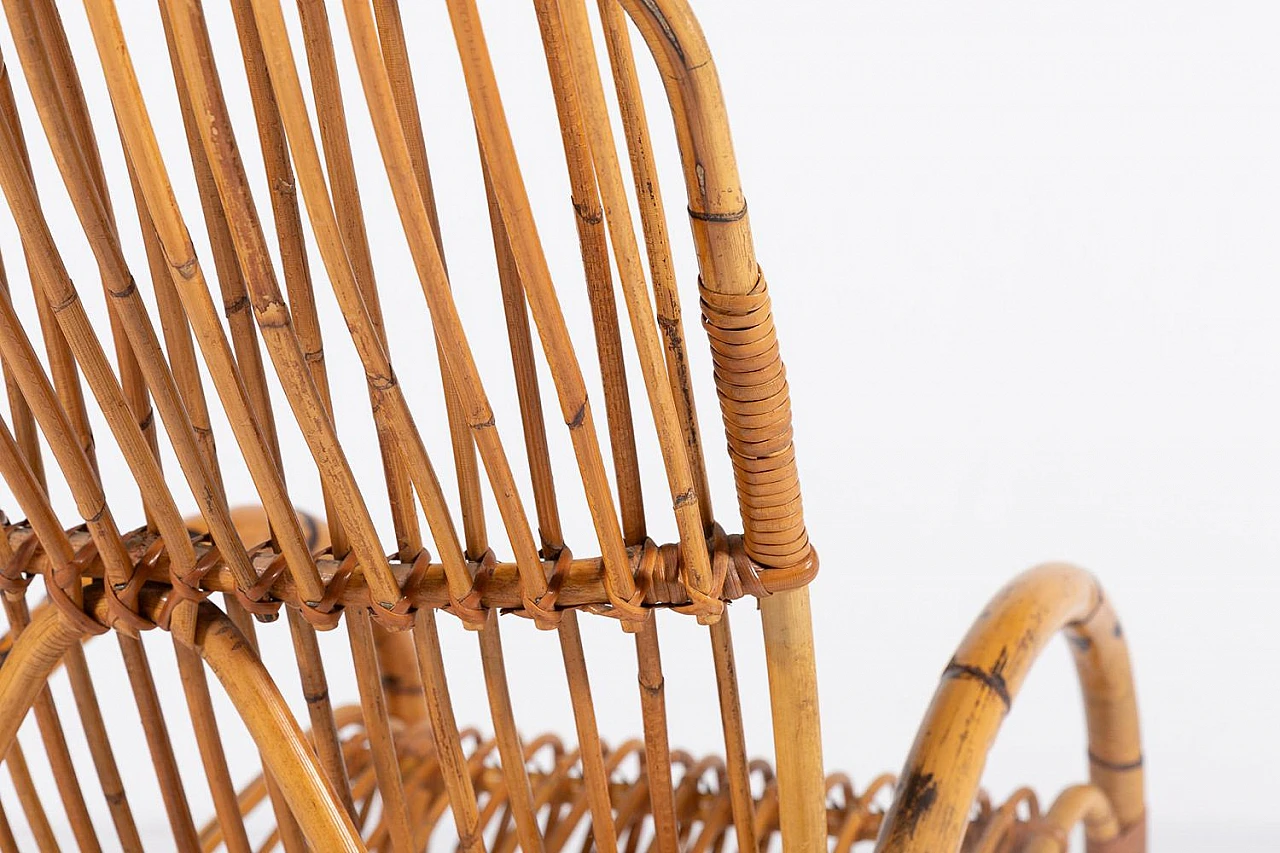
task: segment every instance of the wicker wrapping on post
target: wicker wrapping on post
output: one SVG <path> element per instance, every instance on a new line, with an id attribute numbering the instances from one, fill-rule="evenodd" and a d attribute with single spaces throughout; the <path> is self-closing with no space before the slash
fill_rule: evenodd
<path id="1" fill-rule="evenodd" d="M 771 568 L 764 575 L 766 588 L 782 590 L 809 583 L 817 568 L 803 520 L 802 502 L 794 451 L 790 401 L 785 370 L 779 351 L 766 282 L 762 274 L 749 294 L 723 294 L 700 285 L 703 325 L 710 339 L 716 384 L 736 480 L 747 554 L 758 563 Z"/>

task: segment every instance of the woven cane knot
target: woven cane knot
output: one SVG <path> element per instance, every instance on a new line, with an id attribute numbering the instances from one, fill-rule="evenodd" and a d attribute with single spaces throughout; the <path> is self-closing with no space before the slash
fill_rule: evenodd
<path id="1" fill-rule="evenodd" d="M 533 619 L 536 627 L 542 630 L 549 630 L 558 626 L 562 618 L 562 614 L 556 607 L 561 590 L 568 575 L 573 560 L 572 553 L 568 546 L 562 546 L 554 556 L 553 568 L 544 593 L 536 599 L 532 598 L 526 590 L 522 590 L 522 604 L 523 614 Z"/>
<path id="2" fill-rule="evenodd" d="M 423 547 L 415 556 L 411 564 L 410 571 L 401 587 L 400 595 L 393 607 L 389 609 L 378 604 L 372 600 L 372 591 L 369 606 L 375 620 L 390 631 L 404 631 L 413 627 L 415 609 L 412 602 L 419 596 L 431 564 L 431 553 Z M 396 555 L 388 555 L 388 563 L 396 560 Z"/>
<path id="3" fill-rule="evenodd" d="M 124 582 L 112 583 L 107 579 L 105 569 L 103 587 L 109 623 L 130 634 L 156 627 L 155 623 L 139 612 L 139 595 L 148 575 L 140 565 L 133 565 L 130 560 L 130 574 Z M 70 577 L 82 578 L 90 576 L 92 566 L 101 559 L 94 539 L 90 538 L 76 553 L 66 571 L 70 583 Z M 125 536 L 125 541 L 146 531 L 144 527 Z M 87 525 L 83 530 L 88 533 Z"/>
<path id="4" fill-rule="evenodd" d="M 300 613 L 316 630 L 325 631 L 331 630 L 339 624 L 342 613 L 342 598 L 358 563 L 353 552 L 349 552 L 342 559 L 332 577 L 325 586 L 322 598 L 318 601 L 305 601 L 299 602 Z"/>
<path id="5" fill-rule="evenodd" d="M 487 548 L 478 561 L 476 569 L 472 575 L 470 585 L 466 593 L 461 596 L 456 595 L 452 586 L 449 586 L 449 601 L 448 610 L 461 620 L 467 629 L 480 629 L 487 621 L 487 610 L 482 603 L 483 592 L 492 575 L 497 562 L 496 556 L 492 548 Z"/>
<path id="6" fill-rule="evenodd" d="M 208 545 L 205 553 L 196 560 L 192 568 L 187 573 L 179 573 L 171 562 L 169 569 L 170 590 L 156 620 L 156 624 L 169 631 L 173 613 L 182 603 L 198 604 L 209 597 L 210 591 L 203 589 L 201 585 L 205 576 L 223 562 L 222 554 L 210 535 L 203 534 L 193 538 L 193 543 Z M 144 574 L 149 574 L 151 569 L 159 564 L 165 556 L 165 544 L 162 538 L 158 538 L 148 548 L 140 562 L 140 567 L 145 569 Z"/>
<path id="7" fill-rule="evenodd" d="M 19 596 L 23 595 L 34 576 L 31 570 L 31 566 L 39 549 L 39 540 L 33 536 L 19 544 L 10 557 L 0 568 L 0 593 Z"/>
<path id="8" fill-rule="evenodd" d="M 280 607 L 284 602 L 272 596 L 271 589 L 284 573 L 287 567 L 287 562 L 282 552 L 273 558 L 254 584 L 246 589 L 237 584 L 234 589 L 233 595 L 242 607 L 262 622 L 275 621 L 278 617 Z M 247 551 L 250 555 L 271 549 L 271 541 L 266 541 Z"/>
<path id="9" fill-rule="evenodd" d="M 46 593 L 51 603 L 74 625 L 84 634 L 101 634 L 106 632 L 108 627 L 92 617 L 84 611 L 78 599 L 82 598 L 81 581 L 81 568 L 91 565 L 97 554 L 96 546 L 91 539 L 87 544 L 77 551 L 70 561 L 57 566 L 50 565 L 45 576 Z"/>

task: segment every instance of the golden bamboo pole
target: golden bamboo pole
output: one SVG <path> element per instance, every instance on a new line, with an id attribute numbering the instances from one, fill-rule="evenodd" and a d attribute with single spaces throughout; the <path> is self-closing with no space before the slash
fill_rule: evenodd
<path id="1" fill-rule="evenodd" d="M 1136 703 L 1127 649 L 1117 617 L 1092 576 L 1073 566 L 1051 563 L 1026 572 L 998 593 L 975 623 L 947 667 L 909 755 L 877 843 L 877 851 L 958 851 L 988 752 L 1026 676 L 1045 644 L 1062 631 L 1070 638 L 1084 696 L 1089 735 L 1089 754 L 1092 782 L 1111 802 L 1123 836 L 1133 841 L 1145 834 L 1142 758 Z"/>

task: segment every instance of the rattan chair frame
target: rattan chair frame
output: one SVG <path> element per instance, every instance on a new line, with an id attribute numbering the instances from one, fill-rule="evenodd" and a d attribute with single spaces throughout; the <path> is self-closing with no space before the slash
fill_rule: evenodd
<path id="1" fill-rule="evenodd" d="M 41 850 L 57 849 L 55 824 L 16 734 L 32 713 L 68 825 L 80 849 L 101 849 L 49 680 L 64 666 L 120 847 L 143 848 L 82 644 L 106 632 L 116 635 L 177 850 L 252 850 L 244 815 L 269 802 L 276 828 L 264 844 L 290 850 L 422 849 L 448 813 L 459 850 L 553 851 L 580 841 L 603 851 L 748 849 L 843 850 L 874 840 L 877 851 L 1059 851 L 1082 824 L 1092 853 L 1145 851 L 1143 768 L 1135 696 L 1123 631 L 1093 577 L 1074 566 L 1043 565 L 1014 580 L 983 612 L 949 663 L 900 777 L 881 776 L 859 794 L 844 774 L 824 775 L 809 589 L 819 565 L 804 525 L 787 386 L 765 280 L 758 264 L 716 67 L 688 0 L 598 0 L 600 55 L 585 0 L 533 0 L 559 123 L 592 319 L 606 422 L 597 428 L 583 369 L 542 243 L 475 0 L 446 0 L 479 146 L 534 508 L 530 514 L 451 289 L 405 26 L 395 0 L 298 0 L 299 55 L 280 0 L 231 0 L 272 211 L 261 215 L 233 127 L 201 2 L 159 0 L 212 266 L 199 260 L 135 69 L 116 0 L 83 0 L 98 55 L 74 55 L 55 0 L 2 0 L 26 87 L 103 282 L 110 329 L 90 318 L 43 210 L 10 77 L 0 77 L 0 184 L 20 237 L 37 316 L 21 317 L 0 274 L 0 345 L 9 412 L 0 422 L 0 470 L 19 515 L 0 538 L 0 591 L 10 628 L 0 669 L 0 746 L 18 801 L 0 803 L 0 852 L 18 849 L 8 815 L 20 810 Z M 342 93 L 359 87 L 433 326 L 461 509 L 456 519 L 393 362 Z M 1087 711 L 1090 782 L 1070 787 L 1044 812 L 1026 790 L 995 808 L 978 788 L 987 755 L 1032 663 L 1058 633 L 1071 640 Z M 714 513 L 671 244 L 632 31 L 656 64 L 673 117 L 698 265 L 701 323 L 708 336 L 743 533 L 727 536 Z M 677 611 L 707 627 L 724 736 L 724 757 L 697 759 L 670 746 L 656 611 Z M 358 480 L 340 437 L 327 364 L 315 284 L 327 279 L 364 373 L 396 542 L 389 556 L 370 513 L 377 496 Z M 521 739 L 504 662 L 501 625 L 513 611 L 558 636 L 578 744 Z M 643 737 L 609 750 L 598 732 L 579 618 L 612 618 L 635 639 Z M 216 819 L 201 831 L 184 788 L 141 634 L 156 627 L 171 634 Z M 749 760 L 727 603 L 746 596 L 760 605 L 776 753 L 773 766 Z M 574 556 L 566 544 L 548 438 L 538 363 L 545 359 L 599 544 L 599 556 Z M 454 719 L 436 613 L 452 614 L 477 636 L 491 716 L 491 741 Z M 79 72 L 94 65 L 105 77 L 138 222 L 118 221 Z M 91 421 L 100 414 L 143 499 L 145 525 L 122 529 L 103 490 Z M 661 547 L 648 538 L 636 434 L 653 428 L 679 541 Z M 258 655 L 258 626 L 285 612 L 308 713 L 303 727 Z M 286 480 L 278 421 L 297 422 L 324 490 L 324 524 L 296 511 Z M 207 673 L 214 674 L 260 751 L 263 776 L 240 791 L 232 782 Z M 317 632 L 346 626 L 358 687 L 358 708 L 333 707 Z M 232 510 L 219 460 L 237 452 L 248 467 L 261 509 Z M 161 435 L 171 448 L 200 516 L 183 519 L 176 496 L 183 486 L 161 470 Z M 330 16 L 339 8 L 359 74 L 342 79 Z M 55 477 L 71 492 L 81 522 L 67 529 L 48 496 Z M 498 560 L 486 523 L 486 493 L 498 510 L 511 560 Z M 130 269 L 121 229 L 138 227 L 149 268 Z M 212 412 L 229 421 L 235 447 L 214 446 Z M 643 399 L 628 385 L 626 348 L 640 367 Z M 633 756 L 643 769 L 627 781 L 619 769 Z"/>

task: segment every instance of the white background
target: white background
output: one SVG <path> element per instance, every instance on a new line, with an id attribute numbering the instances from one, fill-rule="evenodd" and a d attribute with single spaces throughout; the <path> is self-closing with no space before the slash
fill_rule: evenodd
<path id="1" fill-rule="evenodd" d="M 699 4 L 727 96 L 760 259 L 768 275 L 790 377 L 810 533 L 824 559 L 814 593 L 826 762 L 864 784 L 877 772 L 898 769 L 944 663 L 983 601 L 1016 572 L 1044 559 L 1069 559 L 1096 571 L 1120 611 L 1133 650 L 1144 721 L 1154 851 L 1260 851 L 1280 848 L 1275 808 L 1277 605 L 1280 520 L 1280 57 L 1274 47 L 1280 12 L 1264 2 L 809 2 Z M 521 453 L 472 136 L 443 8 L 406 9 L 455 289 L 466 321 L 496 336 L 477 355 L 517 463 Z M 594 365 L 564 172 L 530 8 L 483 4 L 545 245 L 590 374 Z M 397 364 L 446 481 L 450 466 L 424 309 L 345 52 L 356 150 Z M 1085 775 L 1082 719 L 1069 655 L 1059 641 L 1035 669 L 989 763 L 988 786 L 998 798 L 1029 782 L 1046 796 Z M 697 751 L 718 750 L 718 727 L 704 634 L 677 617 L 662 620 L 673 743 Z M 518 620 L 504 620 L 519 720 L 523 730 L 572 732 L 554 640 Z M 200 222 L 153 7 L 121 3 L 185 213 Z M 610 623 L 587 626 L 601 727 L 612 742 L 640 732 L 630 644 Z M 335 310 L 325 327 L 349 452 L 382 530 L 389 532 L 359 376 Z M 18 91 L 48 213 L 87 301 L 99 311 L 93 267 L 46 152 L 7 29 L 0 40 Z M 758 622 L 746 603 L 733 608 L 752 752 L 770 752 Z M 82 11 L 68 3 L 67 15 L 124 222 L 132 209 Z M 444 631 L 459 720 L 489 726 L 474 641 L 450 623 Z M 207 4 L 249 169 L 261 173 L 227 11 Z M 191 791 L 204 798 L 169 651 L 160 636 L 149 640 Z M 713 394 L 705 380 L 699 390 L 719 517 L 737 527 Z M 90 646 L 108 716 L 124 731 L 137 731 L 112 643 Z M 563 432 L 553 429 L 569 541 L 581 555 L 593 549 Z M 664 182 L 688 318 L 697 317 L 677 167 Z M 656 444 L 638 408 L 653 538 L 670 541 Z M 105 474 L 126 524 L 136 523 L 136 496 L 102 423 L 97 427 Z M 301 506 L 320 507 L 304 445 L 282 424 L 291 479 Z M 342 630 L 326 637 L 335 697 L 356 698 Z M 15 230 L 4 210 L 0 239 L 20 310 L 29 308 Z M 290 701 L 300 703 L 284 630 L 261 635 Z M 224 717 L 237 779 L 253 776 L 255 756 L 228 712 Z M 159 848 L 168 836 L 154 793 L 132 795 Z M 218 433 L 234 495 L 252 499 L 227 430 Z M 651 73 L 646 79 L 658 144 L 670 156 L 669 132 Z M 155 787 L 144 760 L 125 760 L 132 791 Z M 709 379 L 705 345 L 689 322 L 695 369 Z M 137 272 L 146 269 L 132 229 L 126 246 Z M 68 526 L 75 522 L 66 493 L 53 487 Z M 6 774 L 0 774 L 0 796 L 13 803 Z M 507 553 L 495 515 L 495 548 Z"/>

